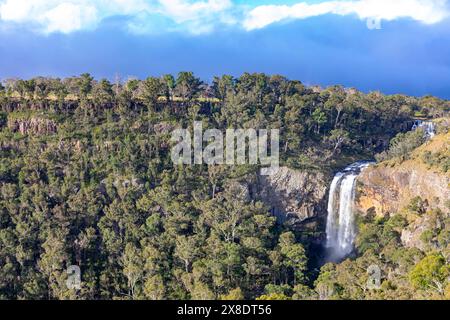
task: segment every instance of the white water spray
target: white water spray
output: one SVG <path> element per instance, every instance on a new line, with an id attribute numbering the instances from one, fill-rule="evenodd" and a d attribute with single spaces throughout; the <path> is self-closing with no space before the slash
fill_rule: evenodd
<path id="1" fill-rule="evenodd" d="M 372 163 L 368 162 L 359 162 L 349 166 L 341 172 L 336 174 L 331 184 L 328 203 L 328 213 L 326 230 L 327 238 L 326 246 L 328 253 L 328 260 L 335 262 L 340 261 L 352 253 L 354 246 L 354 241 L 356 237 L 356 229 L 354 215 L 354 208 L 356 185 L 356 180 L 360 173 Z M 428 140 L 433 138 L 436 134 L 436 125 L 432 122 L 416 120 L 411 130 L 423 129 Z"/>
<path id="2" fill-rule="evenodd" d="M 361 171 L 368 167 L 372 163 L 366 162 L 359 162 L 351 165 L 341 172 L 337 173 L 332 182 L 329 195 L 327 224 L 326 228 L 327 240 L 326 246 L 328 250 L 330 260 L 334 261 L 338 261 L 349 255 L 353 250 L 353 246 L 356 235 L 356 231 L 354 217 L 354 205 L 356 184 L 356 180 Z"/>
<path id="3" fill-rule="evenodd" d="M 413 125 L 412 130 L 414 131 L 418 129 L 423 129 L 428 140 L 429 139 L 433 139 L 436 134 L 436 126 L 433 122 L 429 121 L 426 121 L 416 120 Z"/>

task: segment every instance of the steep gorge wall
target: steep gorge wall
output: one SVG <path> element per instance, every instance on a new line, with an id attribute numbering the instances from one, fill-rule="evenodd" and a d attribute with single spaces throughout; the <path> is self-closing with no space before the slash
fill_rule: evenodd
<path id="1" fill-rule="evenodd" d="M 428 202 L 429 208 L 438 208 L 443 211 L 447 210 L 448 201 L 450 200 L 450 172 L 436 166 L 431 166 L 423 161 L 424 154 L 439 153 L 441 158 L 450 159 L 450 134 L 442 134 L 418 148 L 411 155 L 408 160 L 398 163 L 386 162 L 370 168 L 363 172 L 358 178 L 356 209 L 364 214 L 371 211 L 380 216 L 391 213 L 395 213 L 407 206 L 413 198 L 420 197 Z"/>
<path id="2" fill-rule="evenodd" d="M 326 216 L 326 209 L 327 195 L 330 182 L 325 173 L 291 169 L 286 167 L 281 167 L 276 174 L 268 176 L 258 176 L 257 191 L 258 196 L 270 207 L 280 222 L 295 226 L 304 229 L 306 226 L 314 231 L 319 231 L 318 225 Z"/>
<path id="3" fill-rule="evenodd" d="M 445 200 L 450 199 L 450 178 L 448 175 L 441 173 L 419 166 L 414 167 L 402 166 L 390 168 L 390 167 L 379 166 L 367 169 L 358 179 L 358 190 L 356 207 L 360 212 L 365 213 L 371 210 L 379 216 L 390 213 L 394 213 L 408 205 L 413 198 L 420 197 L 428 202 L 430 206 L 445 210 L 446 206 Z"/>
<path id="4" fill-rule="evenodd" d="M 409 223 L 401 232 L 401 240 L 403 245 L 410 248 L 416 248 L 425 251 L 428 244 L 423 241 L 423 235 L 426 230 L 434 230 L 441 227 L 436 221 L 434 214 L 410 214 L 408 210 L 402 210 L 410 204 L 412 199 L 419 197 L 427 204 L 427 209 L 440 209 L 444 217 L 449 215 L 450 187 L 450 175 L 427 168 L 421 165 L 411 167 L 412 161 L 395 167 L 390 167 L 380 166 L 371 168 L 364 172 L 359 178 L 359 183 L 357 193 L 356 209 L 363 214 L 373 213 L 379 216 L 391 215 L 397 213 L 402 214 Z"/>

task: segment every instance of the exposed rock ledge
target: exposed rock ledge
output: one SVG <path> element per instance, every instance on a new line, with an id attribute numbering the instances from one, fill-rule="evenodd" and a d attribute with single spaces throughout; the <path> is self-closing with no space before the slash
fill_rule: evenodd
<path id="1" fill-rule="evenodd" d="M 288 222 L 291 224 L 304 224 L 308 222 L 315 222 L 326 214 L 326 203 L 328 184 L 326 177 L 323 173 L 317 172 L 312 172 L 290 169 L 286 167 L 281 167 L 275 174 L 268 176 L 259 176 L 258 191 L 259 195 L 267 205 L 271 207 L 273 212 L 281 222 Z"/>
<path id="2" fill-rule="evenodd" d="M 31 118 L 29 119 L 9 119 L 8 123 L 8 127 L 14 132 L 19 132 L 24 135 L 27 134 L 49 134 L 57 132 L 57 126 L 55 122 L 51 120 L 47 119 L 37 118 Z"/>
<path id="3" fill-rule="evenodd" d="M 380 166 L 370 168 L 363 172 L 358 179 L 358 187 L 356 208 L 364 214 L 371 211 L 380 216 L 391 213 L 395 213 L 407 206 L 414 197 L 420 196 L 423 200 L 427 200 L 431 207 L 439 208 L 445 211 L 446 205 L 445 200 L 450 199 L 450 178 L 447 174 L 435 172 L 422 166 L 416 166 L 401 165 L 392 168 Z"/>
<path id="4" fill-rule="evenodd" d="M 421 240 L 424 231 L 439 227 L 434 216 L 438 212 L 448 217 L 448 207 L 450 199 L 450 173 L 443 170 L 441 166 L 433 166 L 424 162 L 422 156 L 428 152 L 434 154 L 439 153 L 444 159 L 450 157 L 448 150 L 450 139 L 450 134 L 440 134 L 417 149 L 409 156 L 409 160 L 398 163 L 398 161 L 388 161 L 369 168 L 358 177 L 358 185 L 356 199 L 356 209 L 362 214 L 372 213 L 381 216 L 398 213 L 404 215 L 408 222 L 408 226 L 401 231 L 401 240 L 404 246 L 424 250 L 428 245 Z M 411 204 L 411 200 L 419 196 L 425 205 L 424 209 L 428 210 L 427 214 L 419 213 L 410 213 L 405 208 Z M 439 212 L 432 209 L 440 209 Z"/>

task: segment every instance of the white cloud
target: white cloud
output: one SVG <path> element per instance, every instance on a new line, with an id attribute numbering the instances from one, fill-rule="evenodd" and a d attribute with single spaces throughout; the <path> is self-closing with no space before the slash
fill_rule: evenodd
<path id="1" fill-rule="evenodd" d="M 61 1 L 55 0 L 5 0 L 0 2 L 0 20 L 7 22 L 21 24 L 28 24 L 42 32 L 53 32 L 57 31 L 65 33 L 92 27 L 96 25 L 101 17 L 95 1 L 80 0 L 78 1 L 65 0 Z"/>
<path id="2" fill-rule="evenodd" d="M 189 2 L 181 0 L 160 0 L 161 7 L 161 12 L 173 18 L 178 22 L 183 22 L 191 20 L 195 20 L 202 16 L 207 16 L 216 13 L 221 12 L 229 8 L 234 4 L 229 0 L 211 0 L 205 1 Z"/>
<path id="3" fill-rule="evenodd" d="M 37 19 L 45 26 L 47 32 L 52 32 L 59 31 L 64 33 L 68 33 L 75 30 L 79 30 L 86 26 L 94 25 L 98 21 L 97 9 L 92 6 L 84 6 L 71 3 L 63 3 L 46 12 L 43 16 Z"/>
<path id="4" fill-rule="evenodd" d="M 357 1 L 327 1 L 315 4 L 310 4 L 303 2 L 290 6 L 284 5 L 269 5 L 259 6 L 250 11 L 247 15 L 243 23 L 244 27 L 248 30 L 258 29 L 277 22 L 288 19 L 301 19 L 328 14 L 345 15 L 356 15 L 362 19 L 374 18 L 391 21 L 401 18 L 410 18 L 423 23 L 430 24 L 439 22 L 446 18 L 449 14 L 447 0 L 361 0 Z"/>
<path id="5" fill-rule="evenodd" d="M 202 20 L 211 20 L 215 15 L 224 11 L 233 5 L 231 0 L 204 0 L 200 1 L 178 0 L 0 0 L 0 21 L 19 24 L 27 24 L 45 33 L 57 32 L 68 33 L 80 30 L 93 28 L 106 18 L 116 16 L 128 16 L 132 19 L 144 17 L 148 18 L 157 13 L 177 23 L 195 22 L 201 28 Z"/>
<path id="6" fill-rule="evenodd" d="M 76 31 L 93 29 L 99 25 L 101 21 L 107 18 L 117 16 L 128 16 L 126 27 L 134 32 L 177 30 L 195 34 L 209 32 L 220 26 L 227 25 L 241 26 L 248 30 L 258 29 L 283 20 L 294 19 L 301 19 L 328 14 L 347 15 L 355 15 L 362 19 L 373 18 L 388 20 L 394 20 L 400 18 L 409 18 L 428 24 L 439 22 L 448 16 L 447 0 L 334 0 L 311 4 L 306 0 L 292 6 L 284 5 L 264 5 L 248 10 L 248 6 L 235 4 L 232 0 L 0 0 L 0 22 L 4 25 L 23 25 L 39 32 L 46 33 L 58 32 L 67 33 Z"/>

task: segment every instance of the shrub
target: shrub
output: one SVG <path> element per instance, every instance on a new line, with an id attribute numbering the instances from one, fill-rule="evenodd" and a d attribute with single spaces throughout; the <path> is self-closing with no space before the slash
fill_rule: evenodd
<path id="1" fill-rule="evenodd" d="M 389 160 L 395 158 L 399 158 L 402 160 L 406 160 L 412 151 L 421 145 L 426 141 L 426 136 L 422 128 L 417 130 L 399 134 L 391 140 L 389 149 L 385 152 L 378 154 L 376 158 L 378 162 Z"/>

